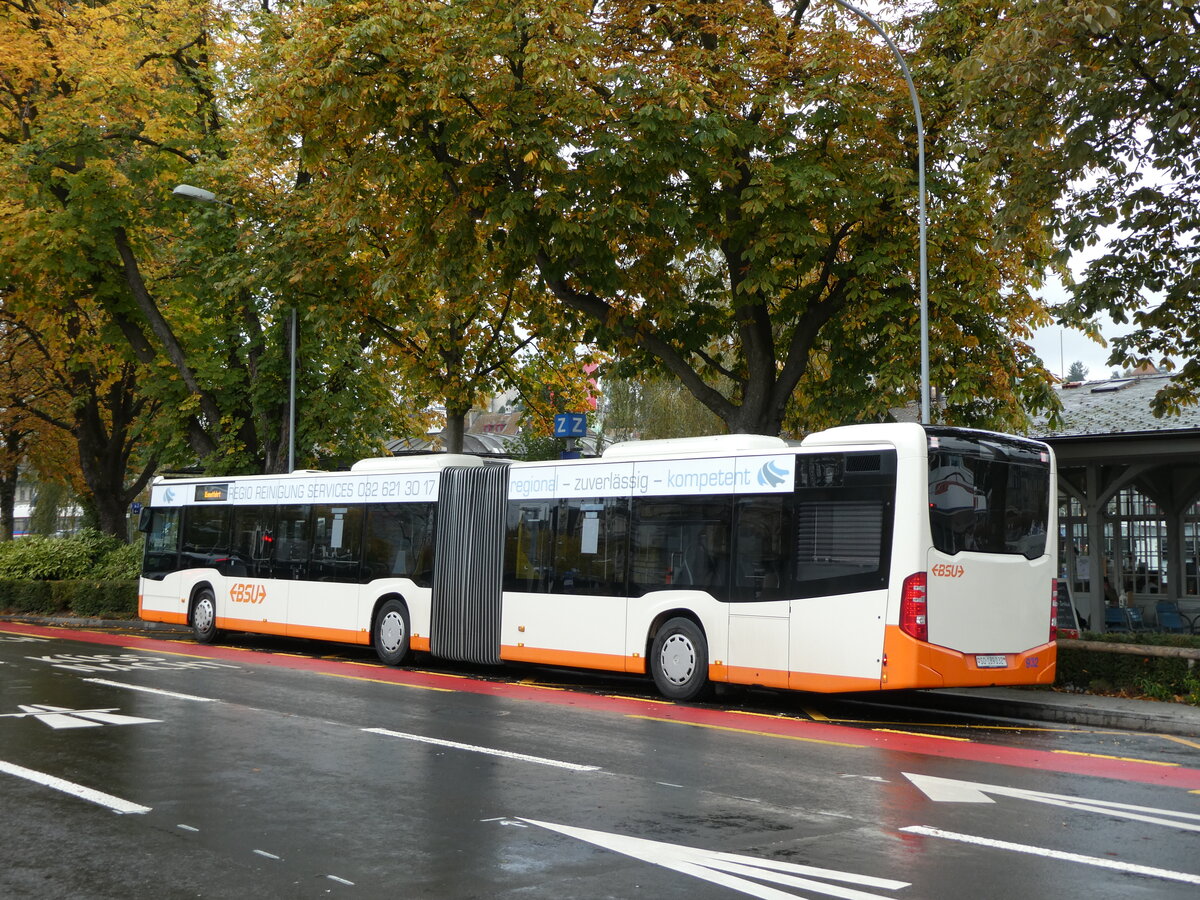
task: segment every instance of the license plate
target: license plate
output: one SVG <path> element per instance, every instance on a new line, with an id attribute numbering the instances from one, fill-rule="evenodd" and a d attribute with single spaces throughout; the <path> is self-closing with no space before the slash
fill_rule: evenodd
<path id="1" fill-rule="evenodd" d="M 1007 665 L 1007 657 L 1003 655 L 976 655 L 976 663 L 979 668 L 1005 668 Z"/>

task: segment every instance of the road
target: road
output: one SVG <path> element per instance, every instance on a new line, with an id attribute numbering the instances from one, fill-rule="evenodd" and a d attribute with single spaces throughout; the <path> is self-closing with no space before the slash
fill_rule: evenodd
<path id="1" fill-rule="evenodd" d="M 805 695 L 733 692 L 705 705 L 663 704 L 638 682 L 533 670 L 386 669 L 353 650 L 236 638 L 215 647 L 122 634 L 0 623 L 0 895 L 19 897 L 139 897 L 688 898 L 994 898 L 1021 896 L 1193 898 L 1200 883 L 1200 740 L 928 717 Z"/>

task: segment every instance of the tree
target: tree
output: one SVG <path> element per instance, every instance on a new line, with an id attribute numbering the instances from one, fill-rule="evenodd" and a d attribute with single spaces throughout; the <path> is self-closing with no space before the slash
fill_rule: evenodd
<path id="1" fill-rule="evenodd" d="M 1200 253 L 1195 236 L 1200 217 L 1200 96 L 1194 87 L 1200 74 L 1200 16 L 1195 5 L 1177 0 L 1142 2 L 1135 0 L 1018 0 L 1004 4 L 1004 17 L 991 17 L 993 37 L 973 61 L 981 94 L 1000 98 L 1009 120 L 1008 139 L 996 152 L 1018 151 L 1036 142 L 1056 150 L 1049 165 L 1026 171 L 1016 187 L 1028 195 L 1049 196 L 1063 249 L 1074 254 L 1104 241 L 1104 247 L 1072 287 L 1072 300 L 1060 313 L 1064 322 L 1089 324 L 1099 313 L 1137 326 L 1134 331 L 1113 340 L 1109 365 L 1137 368 L 1148 362 L 1166 368 L 1169 357 L 1184 359 L 1181 370 L 1159 392 L 1152 407 L 1159 416 L 1200 400 L 1200 320 L 1195 311 L 1200 288 Z M 995 9 L 995 4 L 968 4 Z"/>
<path id="2" fill-rule="evenodd" d="M 588 336 L 635 365 L 663 367 L 734 431 L 779 432 L 790 409 L 801 414 L 796 427 L 833 418 L 880 417 L 916 392 L 915 141 L 906 90 L 889 52 L 840 11 L 812 12 L 806 3 L 614 2 L 597 11 L 568 0 L 519 4 L 490 0 L 438 4 L 395 0 L 373 5 L 296 5 L 285 10 L 290 40 L 275 45 L 258 92 L 260 121 L 276 123 L 276 140 L 301 140 L 307 166 L 335 168 L 369 182 L 374 200 L 393 208 L 409 233 L 431 235 L 436 243 L 407 253 L 469 254 L 497 273 L 527 278 L 553 296 L 559 320 L 588 328 Z M 1049 406 L 1048 376 L 1024 340 L 1047 313 L 1030 292 L 1052 251 L 1037 220 L 1018 221 L 1002 234 L 991 217 L 1005 202 L 995 170 L 963 156 L 986 146 L 993 126 L 985 106 L 965 103 L 947 57 L 972 52 L 963 34 L 946 28 L 909 38 L 926 102 L 935 230 L 931 246 L 936 377 L 950 403 L 945 416 L 980 424 L 1019 421 L 1023 406 Z M 448 236 L 471 235 L 456 247 Z"/>
<path id="3" fill-rule="evenodd" d="M 1081 382 L 1087 379 L 1088 370 L 1082 361 L 1074 361 L 1071 365 L 1066 376 L 1066 381 L 1071 382 Z"/>
<path id="4" fill-rule="evenodd" d="M 236 72 L 217 57 L 231 16 L 228 7 L 197 0 L 166 0 L 149 6 L 125 0 L 94 4 L 48 4 L 39 0 L 8 0 L 0 5 L 0 31 L 6 51 L 0 64 L 0 291 L 6 315 L 40 345 L 46 367 L 78 405 L 62 407 L 56 421 L 77 437 L 82 474 L 99 510 L 116 509 L 157 458 L 214 472 L 280 470 L 286 458 L 288 318 L 298 308 L 305 339 L 300 385 L 308 407 L 297 442 L 304 461 L 339 457 L 382 444 L 395 405 L 380 355 L 362 343 L 360 325 L 323 300 L 354 285 L 319 252 L 311 263 L 317 217 L 302 201 L 305 174 L 294 166 L 261 167 L 225 117 L 236 104 Z M 210 183 L 241 201 L 236 213 L 226 205 L 198 209 L 168 197 L 173 186 L 183 181 Z"/>

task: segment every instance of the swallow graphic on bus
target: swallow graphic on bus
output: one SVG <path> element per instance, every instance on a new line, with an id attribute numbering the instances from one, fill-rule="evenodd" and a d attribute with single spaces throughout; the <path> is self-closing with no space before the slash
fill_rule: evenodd
<path id="1" fill-rule="evenodd" d="M 774 460 L 770 460 L 761 467 L 758 473 L 757 479 L 759 484 L 765 486 L 775 487 L 783 483 L 788 473 L 786 470 L 778 466 Z"/>

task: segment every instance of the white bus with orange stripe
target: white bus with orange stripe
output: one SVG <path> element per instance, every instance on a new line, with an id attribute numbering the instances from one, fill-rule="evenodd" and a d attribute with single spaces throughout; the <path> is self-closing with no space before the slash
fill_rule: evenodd
<path id="1" fill-rule="evenodd" d="M 617 444 L 596 459 L 506 464 L 448 456 L 363 461 L 349 472 L 156 481 L 144 528 L 149 532 L 140 603 L 143 619 L 189 623 L 203 642 L 224 630 L 257 631 L 373 645 L 384 662 L 402 664 L 415 649 L 446 659 L 483 663 L 524 662 L 649 674 L 666 697 L 691 700 L 714 681 L 813 691 L 839 691 L 1053 682 L 1054 676 L 1055 479 L 1052 452 L 1042 443 L 980 431 L 891 424 L 840 427 L 812 435 L 797 447 L 776 438 L 739 435 Z"/>

